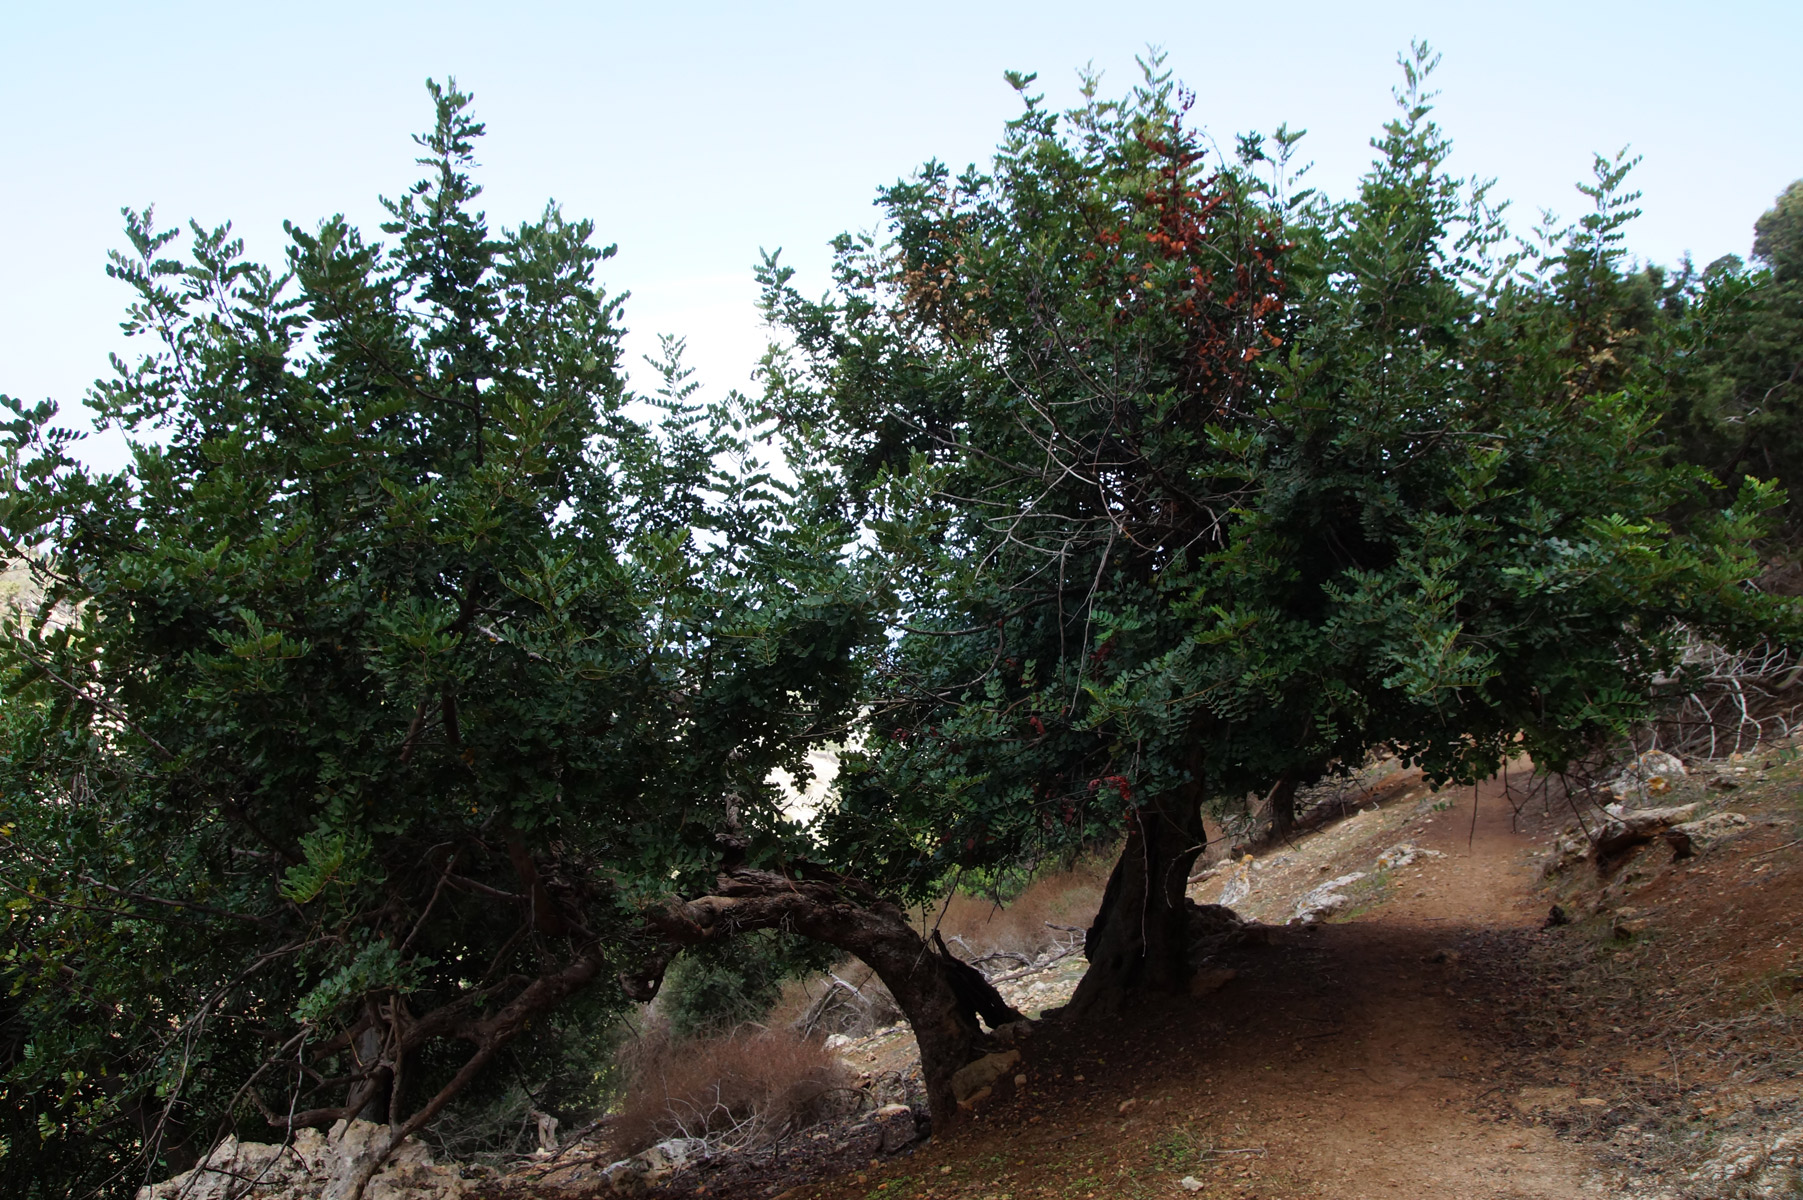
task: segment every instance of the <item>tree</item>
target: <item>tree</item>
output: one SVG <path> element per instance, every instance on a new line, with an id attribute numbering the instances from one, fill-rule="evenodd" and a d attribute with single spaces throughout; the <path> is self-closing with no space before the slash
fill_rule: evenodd
<path id="1" fill-rule="evenodd" d="M 42 1197 L 184 1167 L 220 1132 L 319 1125 L 359 1114 L 390 1122 L 389 1150 L 449 1105 L 515 1039 L 533 1037 L 558 1005 L 605 1022 L 664 949 L 645 912 L 710 887 L 729 830 L 738 862 L 776 862 L 799 843 L 771 774 L 779 766 L 806 780 L 806 750 L 846 727 L 870 619 L 842 564 L 840 526 L 790 519 L 782 489 L 757 468 L 756 437 L 729 406 L 701 407 L 672 347 L 660 394 L 630 395 L 618 369 L 622 300 L 599 287 L 592 227 L 557 210 L 495 235 L 477 209 L 468 96 L 433 84 L 436 127 L 418 140 L 426 177 L 393 202 L 380 244 L 335 217 L 292 237 L 283 271 L 248 263 L 228 228 L 194 228 L 186 262 L 148 212 L 127 214 L 130 245 L 109 270 L 134 293 L 127 330 L 153 348 L 94 387 L 89 404 L 131 440 L 131 466 L 103 475 L 81 465 L 53 407 L 10 400 L 0 527 L 44 591 L 0 649 L 8 700 L 0 716 L 0 888 L 4 888 L 4 1191 Z M 334 1188 L 353 1195 L 381 1162 L 378 1155 Z"/>
<path id="2" fill-rule="evenodd" d="M 1478 188 L 1451 178 L 1423 82 L 1435 60 L 1418 46 L 1358 197 L 1336 205 L 1293 187 L 1285 169 L 1298 134 L 1243 138 L 1227 160 L 1187 125 L 1188 97 L 1153 60 L 1128 98 L 1106 102 L 1088 80 L 1083 105 L 1059 117 L 1028 96 L 987 173 L 929 165 L 880 194 L 887 234 L 838 240 L 834 295 L 807 301 L 775 259 L 763 267 L 767 310 L 792 341 L 769 359 L 769 403 L 786 418 L 820 504 L 859 517 L 890 560 L 895 643 L 882 662 L 869 739 L 847 765 L 828 829 L 844 862 L 893 888 L 1123 835 L 1123 848 L 1086 944 L 1091 965 L 1072 1002 L 1077 1015 L 1110 1008 L 1137 991 L 1181 989 L 1189 977 L 1187 872 L 1204 845 L 1203 802 L 1285 789 L 1388 744 L 1441 780 L 1473 781 L 1523 749 L 1553 767 L 1639 716 L 1680 621 L 1738 642 L 1797 626 L 1794 612 L 1738 586 L 1756 569 L 1746 547 L 1778 494 L 1750 481 L 1728 508 L 1677 530 L 1663 515 L 1709 496 L 1706 474 L 1664 462 L 1654 436 L 1662 397 L 1617 367 L 1621 225 L 1632 215 L 1623 162 L 1600 160 L 1592 214 L 1539 255 L 1502 254 L 1506 231 Z"/>
<path id="3" fill-rule="evenodd" d="M 333 1193 L 354 1197 L 392 1147 L 486 1079 L 503 1048 L 542 1035 L 554 1009 L 596 1020 L 654 995 L 678 953 L 768 929 L 856 953 L 880 975 L 914 1026 L 936 1129 L 958 1121 L 950 1079 L 1014 1013 L 974 970 L 922 936 L 902 906 L 958 876 L 1125 834 L 1075 1007 L 1088 1012 L 1186 981 L 1189 913 L 1182 894 L 1207 801 L 1284 787 L 1389 743 L 1442 778 L 1473 779 L 1520 746 L 1553 763 L 1638 714 L 1679 620 L 1732 641 L 1796 634 L 1795 609 L 1739 588 L 1775 490 L 1752 481 L 1719 513 L 1706 471 L 1668 463 L 1656 435 L 1663 396 L 1619 350 L 1645 289 L 1621 286 L 1622 164 L 1602 162 L 1591 216 L 1539 257 L 1498 257 L 1501 224 L 1441 166 L 1447 149 L 1421 93 L 1422 51 L 1358 198 L 1340 205 L 1290 188 L 1291 133 L 1247 139 L 1223 162 L 1186 123 L 1187 98 L 1154 68 L 1131 96 L 1055 115 L 1030 98 L 988 174 L 928 168 L 883 193 L 890 239 L 840 239 L 836 296 L 809 303 L 773 261 L 764 270 L 768 311 L 794 344 L 771 357 L 765 404 L 700 405 L 671 342 L 656 396 L 630 395 L 618 370 L 620 300 L 599 288 L 591 228 L 556 211 L 496 236 L 477 209 L 468 97 L 437 87 L 424 179 L 389 207 L 381 245 L 336 218 L 292 236 L 282 273 L 245 262 L 228 228 L 193 230 L 189 261 L 167 257 L 175 236 L 134 213 L 112 271 L 135 292 L 128 329 L 154 348 L 95 387 L 89 403 L 131 438 L 133 465 L 115 476 L 84 469 L 51 406 L 10 401 L 0 527 L 43 590 L 0 651 L 0 832 L 6 1181 L 22 1193 L 182 1166 L 217 1133 L 375 1117 L 391 1134 Z M 773 772 L 806 781 L 808 748 L 860 733 L 833 804 L 808 830 L 790 820 Z M 759 464 L 780 422 L 795 479 L 786 485 Z"/>
<path id="4" fill-rule="evenodd" d="M 1669 435 L 1678 455 L 1730 480 L 1745 471 L 1778 481 L 1794 495 L 1803 481 L 1803 327 L 1803 180 L 1792 184 L 1756 223 L 1752 255 L 1762 266 L 1755 268 L 1730 255 L 1697 272 L 1686 263 L 1666 285 L 1659 334 L 1674 348 L 1665 361 L 1674 403 Z M 1794 546 L 1803 528 L 1797 507 L 1788 510 L 1784 537 Z"/>

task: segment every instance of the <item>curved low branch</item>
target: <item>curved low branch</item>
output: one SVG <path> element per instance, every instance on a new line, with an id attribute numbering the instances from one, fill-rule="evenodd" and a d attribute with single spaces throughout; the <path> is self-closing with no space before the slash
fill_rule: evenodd
<path id="1" fill-rule="evenodd" d="M 920 1049 L 922 1069 L 935 1131 L 947 1131 L 962 1117 L 952 1086 L 952 1075 L 987 1047 L 977 1020 L 979 1014 L 994 1027 L 1022 1018 L 979 973 L 924 941 L 901 908 L 859 880 L 809 864 L 798 864 L 783 872 L 740 866 L 722 870 L 714 893 L 691 900 L 679 900 L 644 914 L 647 927 L 670 945 L 699 945 L 759 929 L 784 929 L 830 944 L 859 958 L 879 976 L 909 1020 Z M 652 993 L 670 956 L 664 954 L 635 982 Z"/>

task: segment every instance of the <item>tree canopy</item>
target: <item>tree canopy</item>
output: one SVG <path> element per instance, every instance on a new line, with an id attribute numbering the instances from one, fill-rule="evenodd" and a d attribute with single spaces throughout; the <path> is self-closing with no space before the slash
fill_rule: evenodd
<path id="1" fill-rule="evenodd" d="M 1803 486 L 1803 283 L 1803 179 L 1791 184 L 1756 224 L 1752 265 L 1730 255 L 1698 271 L 1687 262 L 1671 274 L 1649 268 L 1645 289 L 1657 307 L 1643 323 L 1647 334 L 1672 344 L 1664 365 L 1673 379 L 1670 430 L 1681 455 L 1727 480 L 1745 472 L 1778 482 L 1794 497 Z M 1785 540 L 1794 545 L 1803 529 L 1798 507 L 1792 504 L 1784 514 Z"/>
<path id="2" fill-rule="evenodd" d="M 132 465 L 112 476 L 82 467 L 51 406 L 8 401 L 8 475 L 0 522 L 44 594 L 7 640 L 0 823 L 9 911 L 4 962 L 6 1191 L 26 1197 L 58 1177 L 94 1183 L 179 1167 L 234 1124 L 314 1124 L 365 1111 L 415 1129 L 537 1016 L 574 1001 L 599 1025 L 629 1001 L 612 979 L 648 952 L 637 909 L 649 898 L 711 878 L 717 832 L 735 817 L 761 856 L 793 837 L 772 770 L 806 777 L 806 750 L 845 727 L 867 615 L 842 585 L 834 529 L 794 523 L 728 407 L 701 408 L 674 361 L 659 395 L 630 395 L 618 369 L 622 300 L 599 287 L 592 227 L 558 211 L 496 235 L 485 223 L 470 172 L 479 126 L 456 87 L 432 89 L 437 123 L 420 141 L 425 177 L 388 205 L 381 243 L 334 218 L 292 236 L 281 270 L 245 262 L 229 228 L 193 230 L 185 261 L 147 213 L 129 214 L 130 249 L 109 270 L 133 292 L 128 329 L 152 349 L 96 386 L 89 403 L 131 439 Z"/>
<path id="3" fill-rule="evenodd" d="M 815 300 L 774 256 L 759 269 L 776 345 L 759 399 L 702 404 L 670 341 L 655 394 L 630 391 L 619 358 L 625 298 L 602 289 L 593 227 L 559 211 L 497 233 L 478 209 L 469 97 L 434 85 L 435 127 L 418 139 L 425 177 L 392 202 L 378 241 L 338 218 L 294 228 L 280 268 L 248 263 L 229 226 L 178 233 L 134 212 L 110 270 L 132 293 L 127 330 L 150 348 L 95 385 L 88 402 L 133 448 L 124 472 L 88 469 L 53 405 L 7 400 L 0 530 L 41 591 L 0 645 L 0 880 L 9 913 L 0 947 L 0 1182 L 21 1195 L 128 1186 L 184 1166 L 218 1134 L 378 1117 L 397 1143 L 489 1077 L 500 1053 L 557 1035 L 553 1013 L 594 1026 L 653 994 L 677 952 L 772 928 L 855 952 L 880 973 L 917 1030 L 935 1120 L 955 1121 L 949 1078 L 1015 1013 L 901 909 L 961 878 L 1099 846 L 1119 849 L 1073 1016 L 1187 980 L 1187 871 L 1206 841 L 1203 810 L 1262 794 L 1280 809 L 1299 784 L 1392 749 L 1440 780 L 1474 781 L 1521 752 L 1552 768 L 1631 728 L 1691 632 L 1736 645 L 1799 641 L 1798 605 L 1753 586 L 1781 507 L 1795 423 L 1797 189 L 1759 225 L 1755 271 L 1737 262 L 1668 274 L 1627 261 L 1629 158 L 1599 158 L 1580 221 L 1518 240 L 1481 184 L 1452 178 L 1417 47 L 1357 194 L 1342 201 L 1303 187 L 1292 130 L 1215 148 L 1156 59 L 1129 94 L 1053 112 L 1014 74 L 1024 105 L 987 168 L 930 164 L 879 193 L 880 229 L 837 239 L 832 290 Z M 798 824 L 778 780 L 807 780 L 810 748 L 850 746 L 819 816 Z"/>
<path id="4" fill-rule="evenodd" d="M 1480 187 L 1450 177 L 1424 82 L 1434 58 L 1418 47 L 1358 195 L 1341 203 L 1293 188 L 1288 162 L 1298 134 L 1243 139 L 1226 159 L 1187 123 L 1188 98 L 1153 61 L 1133 93 L 1057 115 L 1029 95 L 989 171 L 953 175 L 937 162 L 881 193 L 886 235 L 840 239 L 833 296 L 809 302 L 774 261 L 765 266 L 766 304 L 797 349 L 773 364 L 774 394 L 818 470 L 816 492 L 864 519 L 892 561 L 901 635 L 884 660 L 870 738 L 840 791 L 847 855 L 867 863 L 869 827 L 907 831 L 882 849 L 882 869 L 923 880 L 1127 833 L 1109 903 L 1119 900 L 1122 982 L 1182 982 L 1182 885 L 1201 842 L 1200 803 L 1285 787 L 1388 745 L 1439 779 L 1476 780 L 1522 751 L 1553 768 L 1645 714 L 1650 681 L 1673 665 L 1680 627 L 1744 643 L 1796 625 L 1790 609 L 1740 585 L 1759 570 L 1752 548 L 1780 494 L 1750 478 L 1723 495 L 1709 473 L 1670 456 L 1659 434 L 1667 383 L 1619 353 L 1635 291 L 1622 283 L 1627 161 L 1598 159 L 1589 215 L 1554 240 L 1516 245 Z M 1097 958 L 1104 906 L 1079 1007 L 1107 989 Z M 1161 939 L 1147 905 L 1170 918 Z"/>

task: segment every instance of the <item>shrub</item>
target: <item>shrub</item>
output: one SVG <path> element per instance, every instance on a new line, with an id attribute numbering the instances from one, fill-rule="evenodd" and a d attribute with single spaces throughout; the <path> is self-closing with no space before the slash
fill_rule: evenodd
<path id="1" fill-rule="evenodd" d="M 659 995 L 658 1009 L 675 1039 L 722 1035 L 745 1023 L 761 1022 L 780 997 L 786 980 L 822 969 L 837 952 L 824 945 L 774 931 L 761 931 L 688 950 L 669 968 Z"/>
<path id="2" fill-rule="evenodd" d="M 621 1048 L 629 1033 L 625 1025 L 612 1019 L 606 1004 L 580 1001 L 547 1015 L 525 1036 L 516 1040 L 502 1060 L 505 1068 L 482 1076 L 439 1116 L 425 1135 L 442 1161 L 498 1163 L 512 1156 L 531 1152 L 539 1143 L 536 1118 L 540 1112 L 556 1117 L 565 1136 L 604 1114 L 619 1097 L 626 1083 L 620 1060 Z"/>
<path id="3" fill-rule="evenodd" d="M 787 1029 L 741 1030 L 725 1036 L 684 1041 L 673 1037 L 667 1024 L 657 1023 L 622 1054 L 631 1080 L 612 1126 L 619 1151 L 630 1154 L 671 1137 L 700 1137 L 734 1148 L 768 1143 L 851 1107 L 851 1082 L 846 1066 L 818 1041 L 806 1039 Z"/>

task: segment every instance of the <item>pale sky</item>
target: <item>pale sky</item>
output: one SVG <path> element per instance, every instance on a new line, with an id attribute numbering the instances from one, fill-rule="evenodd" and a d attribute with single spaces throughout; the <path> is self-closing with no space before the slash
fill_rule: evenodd
<path id="1" fill-rule="evenodd" d="M 933 156 L 957 166 L 986 159 L 1019 102 L 1001 78 L 1004 69 L 1036 70 L 1051 104 L 1074 103 L 1076 68 L 1092 62 L 1113 94 L 1137 79 L 1134 56 L 1155 43 L 1198 97 L 1192 114 L 1227 147 L 1238 130 L 1304 126 L 1313 183 L 1344 196 L 1371 158 L 1367 143 L 1390 113 L 1396 53 L 1421 36 L 1443 53 L 1438 116 L 1455 141 L 1454 170 L 1494 178 L 1523 230 L 1543 206 L 1576 217 L 1592 151 L 1635 150 L 1646 215 L 1629 231 L 1632 251 L 1656 262 L 1748 252 L 1753 221 L 1803 166 L 1803 3 L 1238 3 L 591 4 L 345 3 L 0 3 L 0 163 L 0 391 L 31 401 L 53 396 L 71 410 L 122 340 L 116 328 L 127 296 L 103 274 L 105 251 L 121 245 L 119 206 L 155 203 L 164 222 L 232 220 L 255 257 L 279 259 L 284 218 L 306 226 L 340 210 L 375 234 L 379 194 L 396 195 L 418 176 L 408 135 L 430 123 L 424 78 L 456 76 L 490 130 L 478 152 L 491 222 L 512 225 L 554 199 L 621 247 L 604 278 L 628 292 L 634 363 L 662 331 L 686 336 L 704 384 L 741 387 L 763 346 L 750 270 L 760 247 L 782 247 L 806 291 L 825 289 L 828 238 L 874 223 L 873 192 Z"/>

